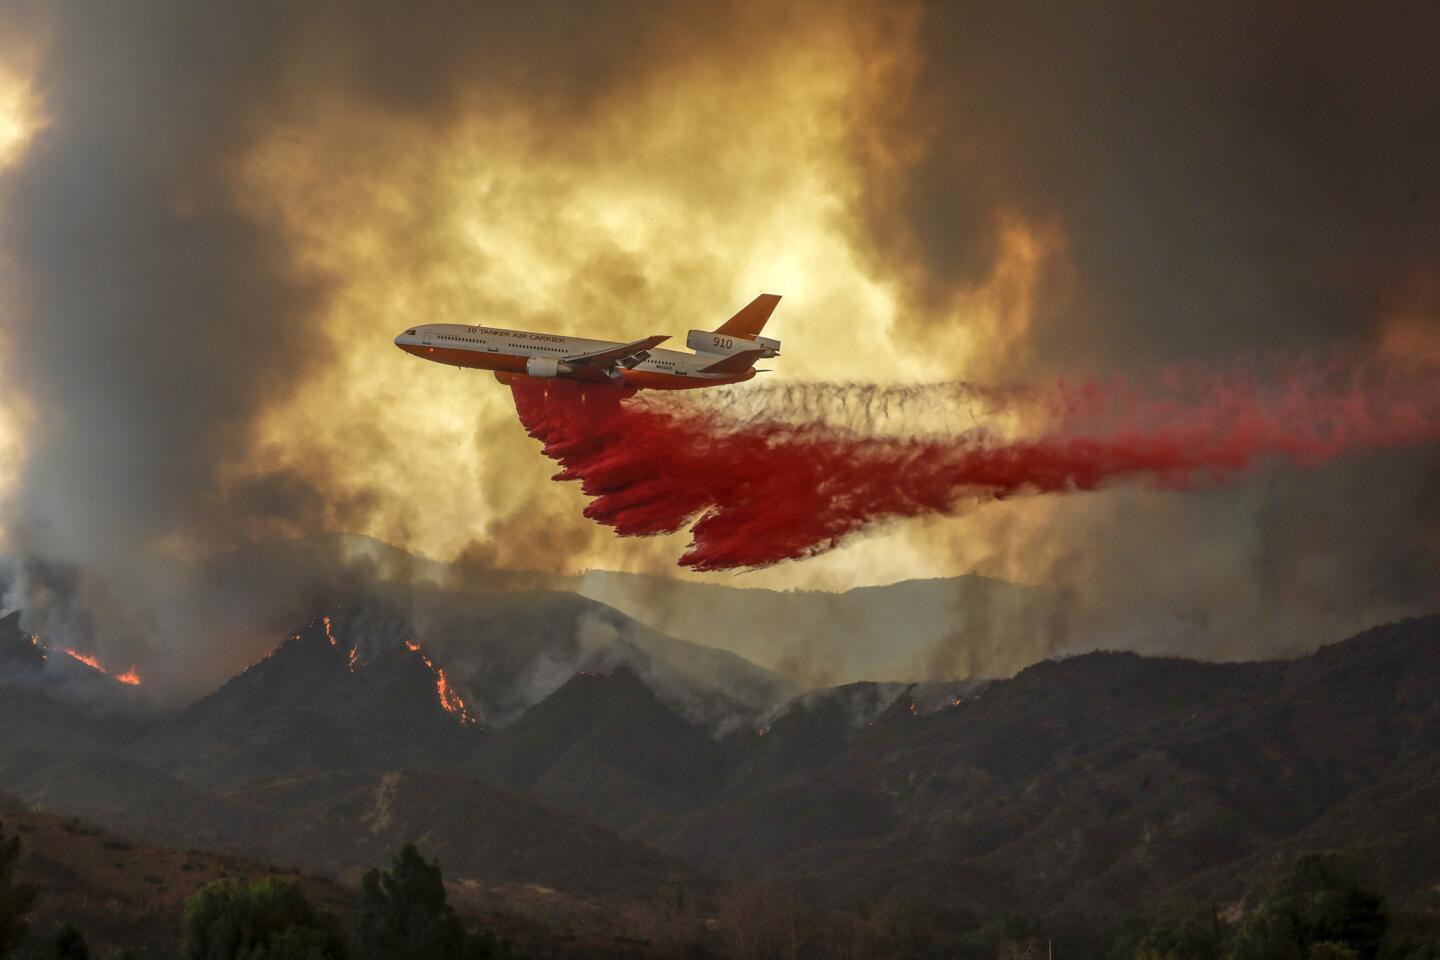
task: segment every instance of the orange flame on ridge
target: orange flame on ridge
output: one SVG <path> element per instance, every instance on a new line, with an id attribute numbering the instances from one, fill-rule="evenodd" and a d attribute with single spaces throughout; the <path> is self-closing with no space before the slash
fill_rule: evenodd
<path id="1" fill-rule="evenodd" d="M 84 664 L 99 672 L 108 674 L 108 672 L 95 657 L 82 653 L 70 648 L 61 648 L 65 653 L 75 660 Z"/>
<path id="2" fill-rule="evenodd" d="M 115 680 L 120 683 L 131 686 L 138 686 L 143 682 L 134 665 L 124 672 L 119 674 L 112 674 L 96 657 L 80 652 L 74 649 L 61 647 L 61 650 L 70 657 Z M 32 643 L 39 647 L 38 637 L 31 636 Z"/>
<path id="3" fill-rule="evenodd" d="M 442 708 L 458 718 L 462 724 L 474 724 L 479 722 L 457 691 L 451 687 L 443 668 L 437 666 L 415 641 L 407 639 L 403 642 L 407 649 L 417 654 L 435 676 L 438 697 Z"/>

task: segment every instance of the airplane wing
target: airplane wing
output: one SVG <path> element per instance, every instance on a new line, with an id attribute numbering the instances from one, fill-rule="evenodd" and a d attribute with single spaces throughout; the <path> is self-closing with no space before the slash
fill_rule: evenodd
<path id="1" fill-rule="evenodd" d="M 644 361 L 649 356 L 649 350 L 670 337 L 664 335 L 656 335 L 628 343 L 612 346 L 601 350 L 564 357 L 563 362 L 572 366 L 597 366 L 603 368 L 608 368 L 619 365 L 631 368 Z"/>

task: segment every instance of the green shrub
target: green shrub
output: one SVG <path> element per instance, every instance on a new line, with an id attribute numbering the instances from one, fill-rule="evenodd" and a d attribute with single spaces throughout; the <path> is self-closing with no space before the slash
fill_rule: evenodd
<path id="1" fill-rule="evenodd" d="M 15 881 L 13 874 L 13 868 L 19 856 L 20 846 L 18 838 L 5 839 L 0 831 L 0 957 L 22 942 L 28 931 L 28 924 L 24 918 L 35 902 L 38 893 L 33 886 Z"/>
<path id="2" fill-rule="evenodd" d="M 188 960 L 347 960 L 348 949 L 335 918 L 311 905 L 298 885 L 288 881 L 267 879 L 248 883 L 237 881 L 216 881 L 201 888 L 186 904 L 184 919 L 184 957 Z"/>

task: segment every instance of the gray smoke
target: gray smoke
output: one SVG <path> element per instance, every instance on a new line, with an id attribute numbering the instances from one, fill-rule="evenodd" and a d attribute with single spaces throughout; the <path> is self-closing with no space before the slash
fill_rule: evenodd
<path id="1" fill-rule="evenodd" d="M 295 536 L 362 527 L 379 493 L 335 490 L 278 466 L 241 485 L 222 483 L 222 465 L 248 457 L 264 466 L 255 426 L 333 348 L 317 323 L 336 279 L 298 263 L 283 237 L 248 214 L 232 167 L 268 120 L 333 90 L 335 101 L 442 128 L 476 108 L 521 100 L 560 133 L 624 92 L 637 74 L 685 57 L 687 37 L 730 37 L 740 67 L 747 40 L 733 5 L 553 2 L 464 6 L 447 3 L 53 4 L 10 2 L 3 19 L 45 39 L 37 85 L 49 122 L 5 180 L 0 242 L 19 288 L 5 315 L 5 382 L 35 413 L 12 526 L 21 552 L 10 593 L 65 646 L 104 641 L 123 662 L 164 638 L 176 676 L 198 669 L 210 646 L 236 642 L 302 604 L 305 591 L 256 568 L 230 574 L 231 592 L 173 602 L 193 556 L 223 553 L 273 529 Z M 1377 323 L 1402 312 L 1435 330 L 1440 307 L 1440 135 L 1439 8 L 1421 3 L 1345 9 L 1231 3 L 1186 7 L 939 4 L 914 8 L 917 51 L 902 56 L 909 80 L 858 123 L 850 161 L 857 179 L 836 215 L 875 282 L 902 292 L 898 331 L 924 350 L 940 330 L 966 322 L 958 304 L 992 275 L 1007 215 L 1060 227 L 1067 270 L 1046 274 L 1022 347 L 997 352 L 995 377 L 1019 383 L 1271 351 L 1288 356 L 1341 341 L 1372 342 Z M 1303 475 L 1278 468 L 1246 486 L 1185 497 L 1127 490 L 1068 500 L 1031 519 L 988 508 L 969 531 L 923 528 L 915 536 L 999 576 L 1020 569 L 1075 596 L 1067 622 L 1024 635 L 1026 656 L 1093 643 L 1230 655 L 1321 641 L 1370 620 L 1426 608 L 1440 590 L 1440 465 L 1431 453 L 1373 455 Z M 899 390 L 873 393 L 848 408 L 831 396 L 787 394 L 796 412 L 863 424 L 912 413 L 935 399 Z M 934 651 L 938 672 L 989 668 L 1015 641 L 995 630 Z M 947 402 L 986 405 L 985 394 L 957 384 Z M 862 18 L 889 8 L 859 4 L 845 15 Z M 254 607 L 246 591 L 279 598 Z"/>
<path id="2" fill-rule="evenodd" d="M 331 347 L 317 323 L 331 279 L 296 264 L 282 236 L 253 219 L 236 193 L 234 165 L 265 120 L 305 89 L 332 87 L 368 107 L 435 124 L 451 123 L 477 94 L 533 96 L 557 117 L 586 110 L 641 63 L 648 5 L 554 2 L 489 8 L 435 2 L 296 5 L 271 1 L 216 9 L 172 0 L 135 5 L 13 3 L 15 18 L 44 50 L 35 84 L 48 118 L 19 165 L 5 176 L 0 244 L 21 288 L 4 321 L 10 356 L 2 375 L 38 414 L 20 481 L 13 526 L 23 556 L 16 595 L 59 643 L 89 645 L 102 618 L 104 641 L 126 658 L 180 625 L 157 622 L 188 556 L 241 545 L 256 531 L 282 530 L 291 535 L 361 527 L 372 498 L 362 491 L 346 499 L 280 467 L 242 484 L 221 484 L 220 469 L 252 449 L 259 415 L 284 399 Z"/>
<path id="3" fill-rule="evenodd" d="M 1036 293 L 1035 318 L 1019 350 L 996 337 L 997 375 L 1027 381 L 1117 373 L 1141 366 L 1221 362 L 1257 352 L 1293 357 L 1342 344 L 1367 348 L 1381 323 L 1402 314 L 1433 334 L 1440 330 L 1440 230 L 1440 75 L 1433 66 L 1440 16 L 1434 4 L 1403 3 L 1377 9 L 1250 4 L 1133 6 L 1053 3 L 998 6 L 938 4 L 925 7 L 915 31 L 921 52 L 907 96 L 888 99 L 875 120 L 884 132 L 857 141 L 854 158 L 870 187 L 852 210 L 851 235 L 873 269 L 894 278 L 904 292 L 903 331 L 923 344 L 960 321 L 959 303 L 992 275 L 1009 213 L 1063 230 L 1063 270 L 1052 270 Z M 1377 619 L 1433 609 L 1440 587 L 1440 460 L 1423 451 L 1363 457 L 1310 473 L 1277 469 L 1237 487 L 1184 497 L 1126 490 L 1052 504 L 1041 518 L 989 509 L 963 532 L 922 531 L 919 536 L 975 559 L 975 540 L 994 544 L 979 572 L 1025 571 L 1039 581 L 1079 588 L 1076 617 L 1040 650 L 1079 642 L 1237 656 L 1283 652 L 1333 639 Z"/>

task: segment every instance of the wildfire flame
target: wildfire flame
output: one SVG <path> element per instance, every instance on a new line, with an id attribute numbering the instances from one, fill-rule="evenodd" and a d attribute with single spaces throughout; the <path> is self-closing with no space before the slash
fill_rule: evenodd
<path id="1" fill-rule="evenodd" d="M 352 647 L 349 652 L 348 659 L 349 672 L 355 672 L 358 662 L 358 654 L 355 648 Z"/>
<path id="2" fill-rule="evenodd" d="M 337 639 L 332 632 L 331 625 L 331 618 L 325 615 L 322 620 L 326 637 L 332 647 L 338 647 L 338 643 Z"/>
<path id="3" fill-rule="evenodd" d="M 246 673 L 273 657 L 282 649 L 283 644 L 274 647 L 264 655 L 248 665 L 241 673 Z M 291 639 L 299 639 L 298 635 L 294 635 Z"/>
<path id="4" fill-rule="evenodd" d="M 458 718 L 462 724 L 476 724 L 478 720 L 458 693 L 450 685 L 444 670 L 436 665 L 422 649 L 418 643 L 412 640 L 404 640 L 405 647 L 419 656 L 435 677 L 438 697 L 442 708 Z"/>
<path id="5" fill-rule="evenodd" d="M 63 652 L 72 658 L 102 673 L 108 673 L 98 660 L 94 657 L 80 652 L 70 648 L 62 648 Z"/>
<path id="6" fill-rule="evenodd" d="M 63 652 L 75 660 L 123 684 L 134 686 L 140 685 L 142 681 L 134 665 L 124 672 L 119 674 L 113 674 L 95 657 L 70 648 L 60 648 Z M 39 646 L 38 637 L 32 636 L 31 640 L 34 645 Z"/>

